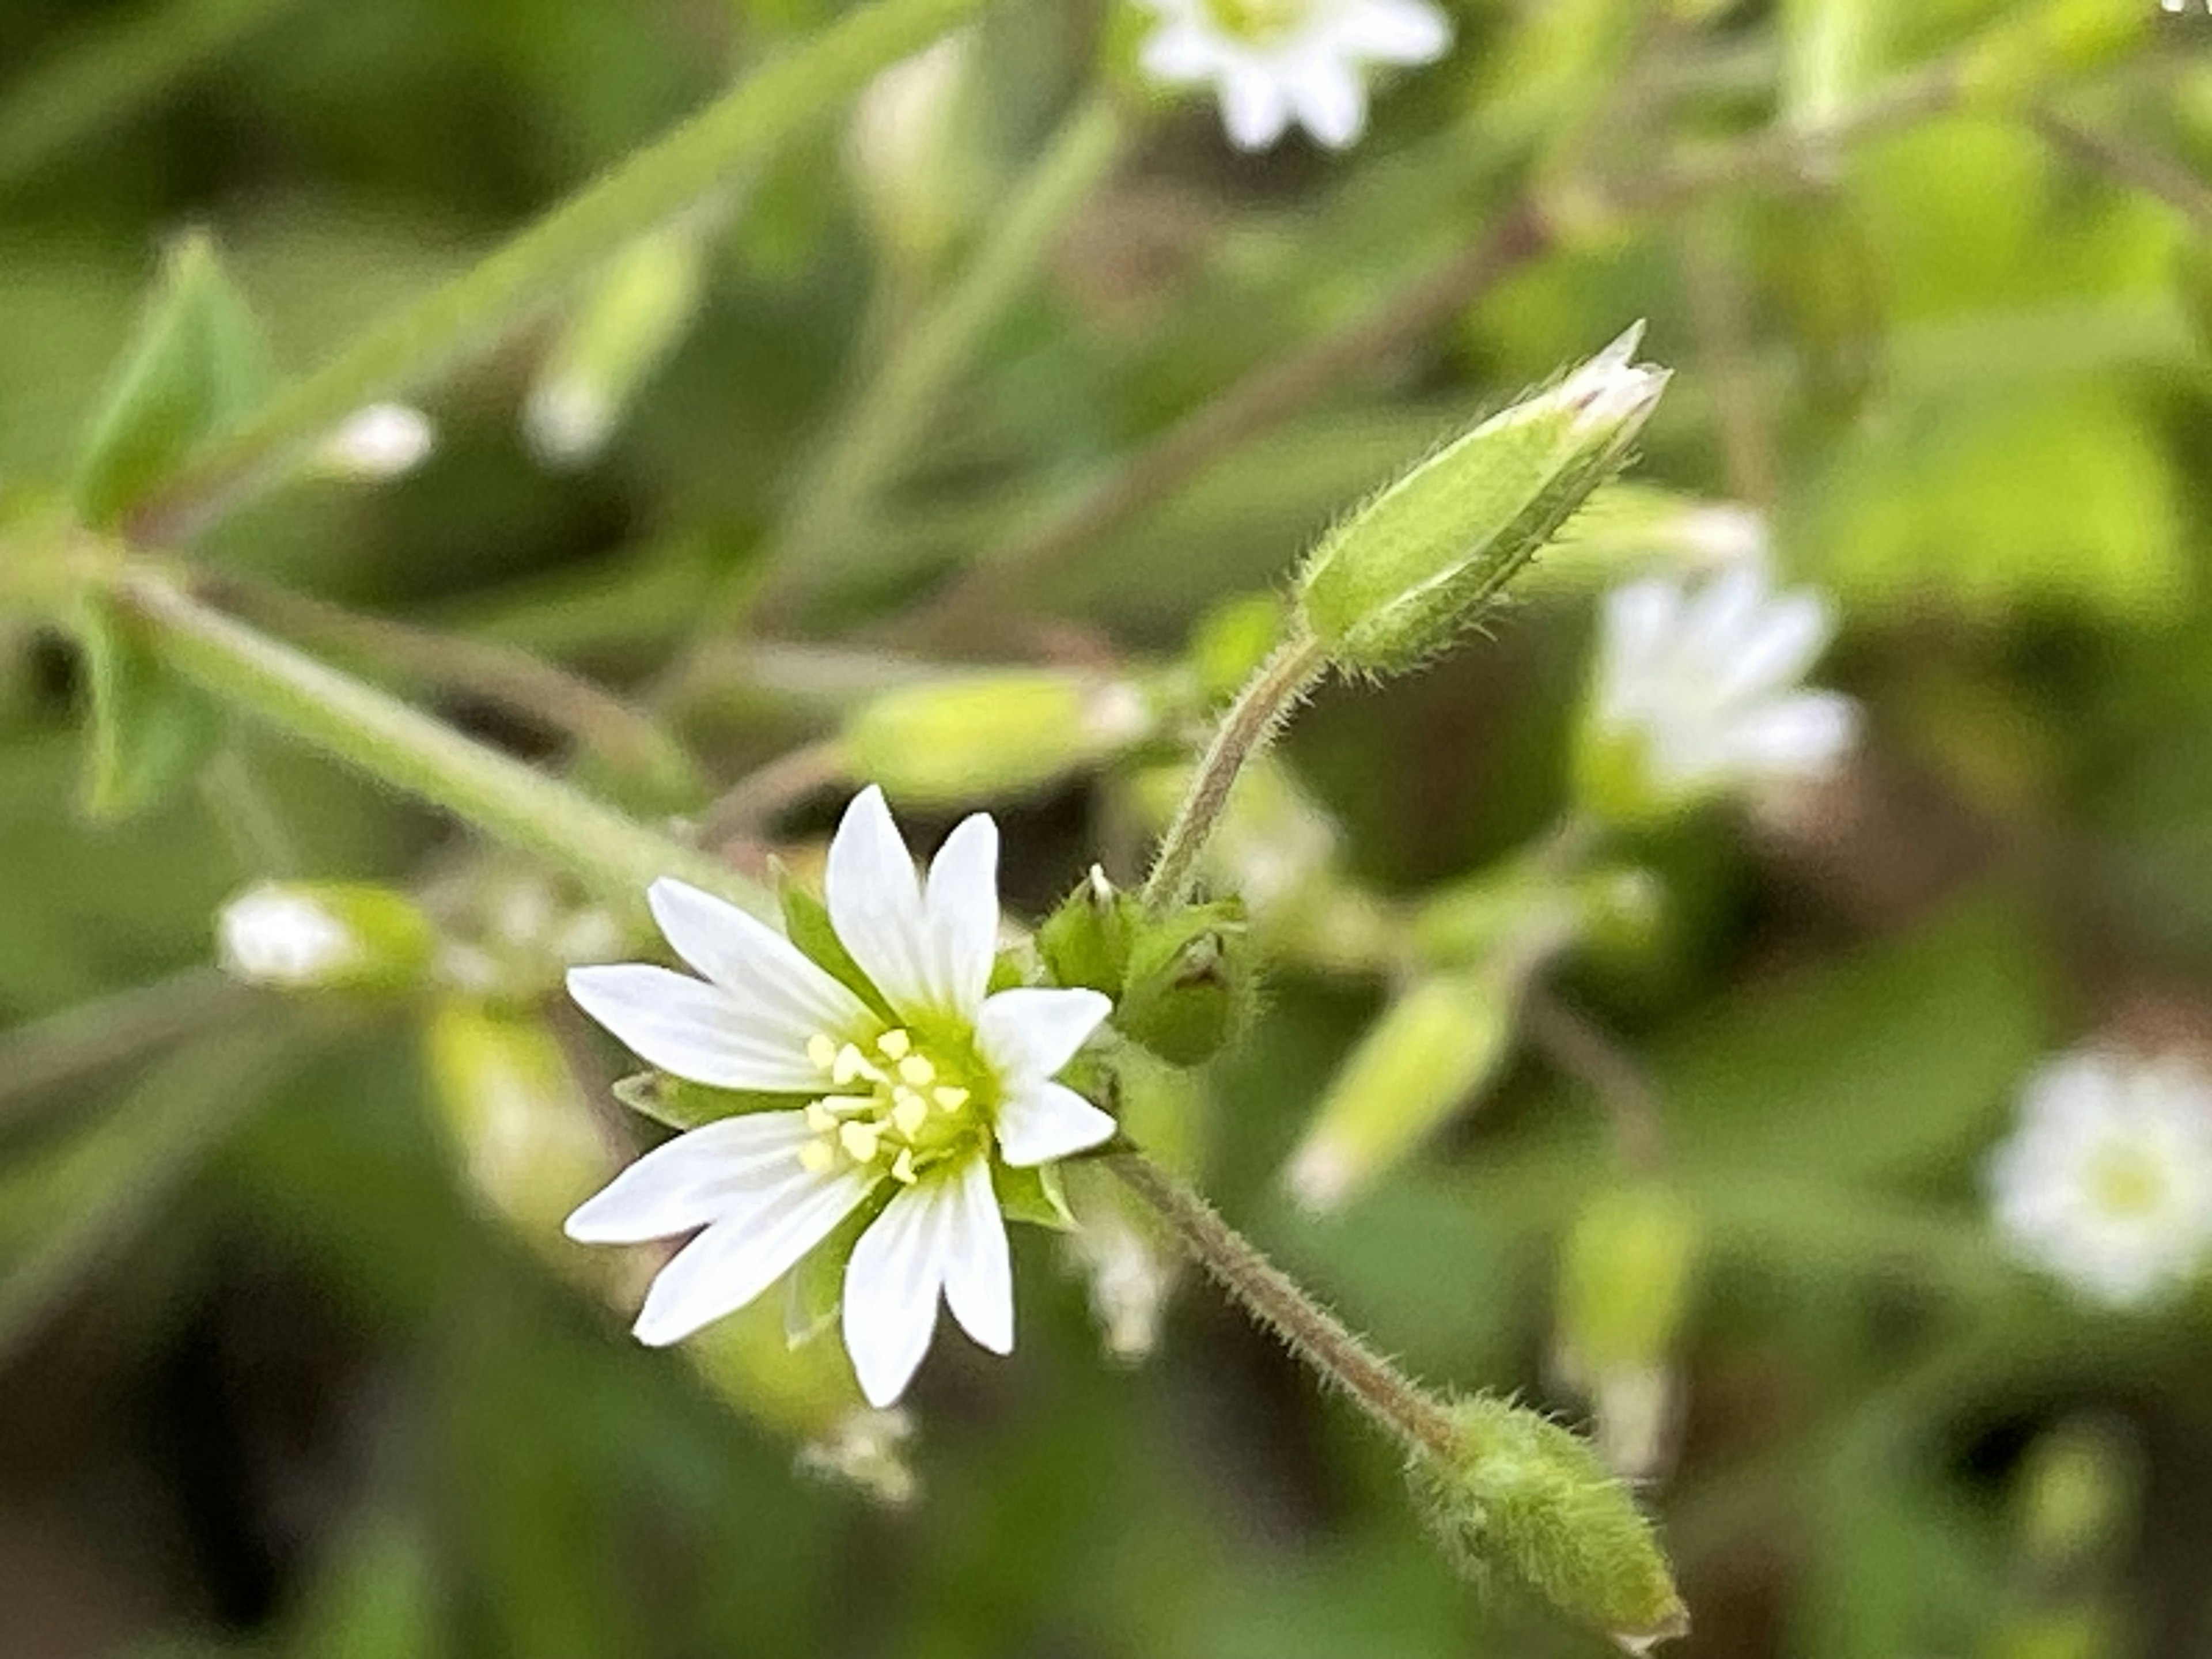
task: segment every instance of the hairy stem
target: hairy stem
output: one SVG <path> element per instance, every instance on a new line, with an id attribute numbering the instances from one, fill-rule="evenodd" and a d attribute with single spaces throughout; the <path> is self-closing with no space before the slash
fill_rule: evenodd
<path id="1" fill-rule="evenodd" d="M 1217 727 L 1161 845 L 1141 896 L 1145 906 L 1154 914 L 1163 913 L 1184 902 L 1194 882 L 1198 860 L 1220 819 L 1241 768 L 1266 748 L 1294 705 L 1325 672 L 1326 661 L 1319 642 L 1302 629 L 1279 647 L 1239 694 Z"/>
<path id="2" fill-rule="evenodd" d="M 1127 1151 L 1110 1157 L 1111 1168 L 1129 1189 L 1159 1217 L 1208 1275 L 1326 1382 L 1343 1389 L 1371 1419 L 1416 1451 L 1448 1459 L 1458 1447 L 1457 1433 L 1440 1402 L 1385 1360 L 1226 1222 L 1198 1192 L 1141 1153 Z"/>
<path id="3" fill-rule="evenodd" d="M 561 865 L 608 896 L 632 905 L 652 879 L 676 875 L 763 916 L 775 914 L 774 897 L 752 881 L 514 758 L 483 745 L 380 691 L 340 674 L 194 599 L 166 578 L 128 568 L 113 580 L 116 602 L 142 626 L 161 659 L 220 701 L 401 791 L 423 799 L 492 836 Z"/>
<path id="4" fill-rule="evenodd" d="M 126 527 L 136 542 L 173 545 L 283 469 L 363 404 L 404 392 L 466 351 L 488 346 L 624 244 L 727 185 L 738 167 L 759 160 L 887 65 L 927 45 L 980 9 L 981 0 L 876 0 L 751 74 L 714 104 L 572 196 L 467 272 L 366 330 L 323 367 L 282 392 L 234 433 L 203 449 L 128 514 Z"/>

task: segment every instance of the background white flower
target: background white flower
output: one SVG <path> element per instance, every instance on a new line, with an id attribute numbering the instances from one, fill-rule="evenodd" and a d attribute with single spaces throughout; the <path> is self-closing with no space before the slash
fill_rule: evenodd
<path id="1" fill-rule="evenodd" d="M 311 895 L 266 883 L 239 894 L 222 907 L 216 925 L 219 958 L 227 973 L 248 983 L 295 988 L 322 984 L 357 960 L 362 944 L 346 923 Z"/>
<path id="2" fill-rule="evenodd" d="M 2141 1305 L 2169 1293 L 2202 1271 L 2212 1252 L 2212 1074 L 2179 1055 L 2148 1059 L 2086 1051 L 2054 1060 L 2034 1074 L 2021 1092 L 2019 1127 L 1992 1156 L 1989 1174 L 1996 1222 L 2011 1250 L 2099 1302 L 2121 1307 Z"/>
<path id="3" fill-rule="evenodd" d="M 1367 64 L 1420 64 L 1442 57 L 1451 40 L 1448 20 L 1429 0 L 1143 0 L 1160 20 L 1140 49 L 1145 72 L 1170 85 L 1214 85 L 1230 137 L 1243 149 L 1260 149 L 1274 143 L 1294 121 L 1327 146 L 1341 149 L 1356 141 L 1365 125 L 1368 97 L 1363 73 Z"/>
<path id="4" fill-rule="evenodd" d="M 1662 803 L 1680 804 L 1734 788 L 1814 778 L 1831 769 L 1855 743 L 1860 721 L 1857 704 L 1840 693 L 1799 689 L 1799 683 L 1827 645 L 1833 631 L 1833 617 L 1822 597 L 1807 589 L 1771 594 L 1760 564 L 1747 561 L 1719 574 L 1696 590 L 1662 577 L 1638 581 L 1614 590 L 1605 601 L 1589 719 L 1596 744 L 1627 756 L 1638 785 Z"/>
<path id="5" fill-rule="evenodd" d="M 667 940 L 702 979 L 641 963 L 578 969 L 568 978 L 575 1001 L 647 1060 L 674 1076 L 715 1087 L 803 1097 L 806 1104 L 724 1118 L 685 1133 L 635 1163 L 568 1219 L 569 1236 L 587 1243 L 635 1243 L 701 1230 L 655 1279 L 635 1329 L 647 1344 L 675 1342 L 751 1301 L 856 1212 L 889 1195 L 854 1248 L 844 1280 L 842 1332 L 864 1394 L 879 1407 L 900 1395 L 930 1344 L 940 1292 L 967 1333 L 994 1352 L 1010 1351 L 1014 1330 L 1007 1236 L 993 1185 L 993 1165 L 1033 1167 L 1101 1144 L 1115 1132 L 1113 1119 L 1053 1079 L 1108 1014 L 1109 1000 L 1091 990 L 1019 988 L 988 994 L 998 933 L 997 830 L 988 815 L 970 816 L 948 836 L 922 883 L 878 790 L 870 787 L 851 803 L 830 846 L 825 879 L 827 909 L 839 939 L 892 1014 L 887 1018 L 775 931 L 711 896 L 671 879 L 654 883 L 648 901 Z"/>

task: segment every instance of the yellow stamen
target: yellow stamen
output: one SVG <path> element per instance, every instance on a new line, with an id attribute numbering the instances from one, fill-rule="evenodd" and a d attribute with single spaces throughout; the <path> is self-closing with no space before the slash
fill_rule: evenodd
<path id="1" fill-rule="evenodd" d="M 823 1102 L 817 1101 L 805 1108 L 805 1121 L 809 1129 L 817 1135 L 828 1135 L 835 1132 L 838 1125 L 838 1118 Z"/>
<path id="2" fill-rule="evenodd" d="M 917 1180 L 912 1148 L 902 1148 L 892 1164 L 891 1172 L 895 1178 L 904 1184 L 912 1185 Z"/>
<path id="3" fill-rule="evenodd" d="M 885 1031 L 877 1038 L 875 1046 L 883 1055 L 895 1062 L 902 1059 L 911 1051 L 912 1041 L 910 1034 L 902 1028 L 894 1028 Z"/>
<path id="4" fill-rule="evenodd" d="M 935 1080 L 936 1073 L 934 1066 L 926 1057 L 917 1054 L 910 1054 L 898 1061 L 897 1071 L 900 1077 L 906 1083 L 918 1087 L 928 1085 Z"/>
<path id="5" fill-rule="evenodd" d="M 825 1140 L 811 1140 L 802 1144 L 798 1152 L 798 1158 L 803 1168 L 813 1174 L 826 1174 L 834 1162 L 836 1154 L 832 1146 Z"/>
<path id="6" fill-rule="evenodd" d="M 874 1123 L 851 1121 L 842 1125 L 838 1132 L 838 1139 L 846 1152 L 856 1161 L 863 1164 L 872 1162 L 878 1154 L 881 1132 Z"/>
<path id="7" fill-rule="evenodd" d="M 848 1042 L 836 1054 L 831 1073 L 834 1083 L 843 1085 L 862 1078 L 875 1081 L 884 1081 L 884 1074 L 866 1060 L 856 1045 Z"/>
<path id="8" fill-rule="evenodd" d="M 806 1053 L 810 1060 L 817 1069 L 827 1073 L 831 1071 L 837 1055 L 837 1046 L 832 1038 L 825 1034 L 817 1033 L 809 1038 L 806 1044 Z"/>
<path id="9" fill-rule="evenodd" d="M 916 1133 L 927 1121 L 928 1103 L 919 1095 L 911 1091 L 902 1088 L 895 1092 L 891 1116 L 892 1124 L 902 1136 L 910 1137 Z"/>
<path id="10" fill-rule="evenodd" d="M 963 1087 L 947 1085 L 936 1088 L 932 1092 L 932 1097 L 941 1110 L 948 1114 L 957 1112 L 970 1100 L 970 1091 Z"/>

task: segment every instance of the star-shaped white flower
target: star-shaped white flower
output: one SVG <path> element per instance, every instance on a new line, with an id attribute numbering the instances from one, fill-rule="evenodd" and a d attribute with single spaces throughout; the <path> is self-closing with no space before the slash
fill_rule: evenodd
<path id="1" fill-rule="evenodd" d="M 2051 1060 L 2033 1074 L 2021 1093 L 2019 1127 L 1991 1158 L 1989 1176 L 1995 1220 L 2013 1253 L 2049 1271 L 2094 1301 L 2118 1307 L 2141 1306 L 2169 1294 L 2203 1270 L 2212 1255 L 2212 1076 L 2184 1057 L 2142 1058 L 2085 1051 Z"/>
<path id="2" fill-rule="evenodd" d="M 1141 66 L 1153 78 L 1173 85 L 1214 85 L 1231 139 L 1240 148 L 1254 151 L 1273 145 L 1295 121 L 1329 148 L 1342 149 L 1357 141 L 1365 125 L 1368 99 L 1364 74 L 1366 64 L 1420 64 L 1440 58 L 1451 40 L 1449 21 L 1429 0 L 1143 0 L 1159 19 L 1141 48 Z"/>
<path id="3" fill-rule="evenodd" d="M 1832 691 L 1801 690 L 1799 683 L 1825 649 L 1833 632 L 1833 617 L 1822 597 L 1808 590 L 1771 594 L 1761 564 L 1749 560 L 1723 571 L 1694 591 L 1663 577 L 1638 581 L 1614 590 L 1605 601 L 1590 719 L 1595 742 L 1627 757 L 1638 787 L 1660 805 L 1680 805 L 1733 789 L 1814 779 L 1831 769 L 1856 741 L 1860 712 L 1853 700 Z"/>
<path id="4" fill-rule="evenodd" d="M 647 897 L 669 944 L 702 978 L 641 964 L 581 968 L 568 975 L 576 1002 L 662 1072 L 715 1088 L 791 1095 L 793 1108 L 732 1115 L 691 1130 L 638 1160 L 568 1218 L 567 1232 L 584 1243 L 636 1243 L 698 1231 L 653 1280 L 635 1330 L 649 1345 L 673 1343 L 752 1301 L 861 1206 L 882 1204 L 854 1248 L 843 1283 L 842 1333 L 864 1394 L 878 1407 L 898 1398 L 930 1346 L 940 1292 L 967 1333 L 992 1352 L 1010 1352 L 1014 1332 L 1007 1236 L 993 1183 L 993 1164 L 1032 1168 L 1101 1144 L 1115 1133 L 1114 1119 L 1054 1079 L 1109 1012 L 1109 1000 L 1092 990 L 1024 988 L 988 992 L 998 937 L 997 830 L 987 814 L 969 817 L 946 838 L 922 882 L 879 791 L 871 787 L 850 805 L 829 849 L 824 897 L 837 938 L 881 999 L 887 1018 L 776 932 L 723 902 L 673 879 L 655 882 Z"/>

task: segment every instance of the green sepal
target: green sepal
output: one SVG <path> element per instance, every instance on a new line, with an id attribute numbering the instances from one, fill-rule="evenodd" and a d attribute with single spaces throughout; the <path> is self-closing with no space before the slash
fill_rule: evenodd
<path id="1" fill-rule="evenodd" d="M 1023 987 L 1030 983 L 1027 966 L 1019 951 L 1001 951 L 994 957 L 991 972 L 987 981 L 986 994 L 993 994 L 1004 990 Z"/>
<path id="2" fill-rule="evenodd" d="M 1241 1030 L 1252 1007 L 1254 991 L 1249 934 L 1241 900 L 1229 899 L 1190 907 L 1164 919 L 1145 921 L 1134 930 L 1114 1022 L 1121 1030 L 1161 1057 L 1178 1065 L 1195 1066 L 1215 1054 Z"/>
<path id="3" fill-rule="evenodd" d="M 833 1328 L 840 1313 L 845 1273 L 860 1237 L 877 1218 L 896 1193 L 880 1188 L 842 1220 L 821 1242 L 805 1254 L 787 1278 L 785 1291 L 785 1335 L 787 1345 L 793 1349 L 810 1343 Z"/>
<path id="4" fill-rule="evenodd" d="M 1097 867 L 1041 926 L 1036 935 L 1037 950 L 1054 984 L 1063 987 L 1089 988 L 1117 997 L 1125 982 L 1133 933 L 1140 914 L 1134 898 L 1115 889 Z"/>
<path id="5" fill-rule="evenodd" d="M 899 1024 L 897 1016 L 839 939 L 823 902 L 784 873 L 779 883 L 779 898 L 787 935 L 800 951 L 855 994 L 889 1024 Z"/>
<path id="6" fill-rule="evenodd" d="M 216 751 L 223 732 L 220 713 L 199 691 L 171 672 L 131 620 L 104 598 L 88 595 L 79 608 L 76 631 L 84 653 L 90 700 L 89 744 L 81 795 L 83 811 L 96 822 L 111 823 L 135 816 L 195 775 Z"/>
<path id="7" fill-rule="evenodd" d="M 114 372 L 79 459 L 71 493 L 80 521 L 94 528 L 111 527 L 180 465 L 187 455 L 258 406 L 276 383 L 273 362 L 258 321 L 222 270 L 210 238 L 193 232 L 170 247 L 131 345 Z"/>
<path id="8" fill-rule="evenodd" d="M 681 1133 L 731 1116 L 766 1111 L 794 1109 L 800 1103 L 799 1097 L 718 1089 L 653 1070 L 618 1079 L 611 1087 L 618 1102 L 641 1115 Z"/>
<path id="9" fill-rule="evenodd" d="M 1068 1205 L 1057 1165 L 1047 1164 L 1027 1168 L 1015 1168 L 994 1162 L 992 1170 L 993 1186 L 1002 1212 L 1010 1219 L 1060 1231 L 1073 1231 L 1078 1224 Z"/>

